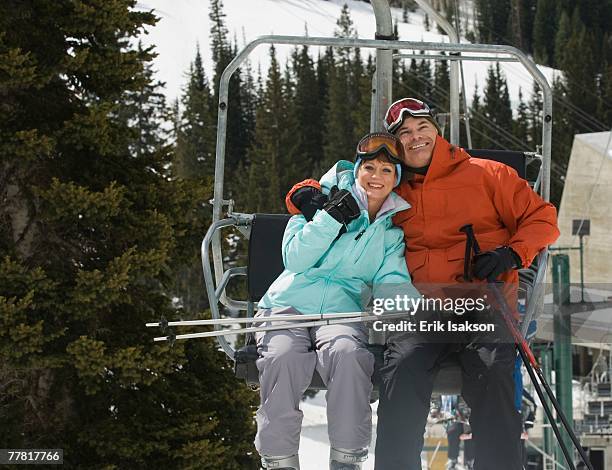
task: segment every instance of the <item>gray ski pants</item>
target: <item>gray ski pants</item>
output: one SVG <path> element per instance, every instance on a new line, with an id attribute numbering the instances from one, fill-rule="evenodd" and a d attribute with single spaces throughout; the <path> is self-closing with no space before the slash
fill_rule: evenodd
<path id="1" fill-rule="evenodd" d="M 371 378 L 374 365 L 374 356 L 366 349 L 367 339 L 367 328 L 358 323 L 307 328 L 296 328 L 256 333 L 259 356 L 257 363 L 259 372 L 261 405 L 256 414 L 258 428 L 254 444 L 260 455 L 276 456 L 297 454 L 303 414 L 298 407 L 303 394 L 310 384 L 315 367 L 326 386 L 327 414 L 329 439 L 332 447 L 348 449 L 367 448 L 371 440 L 371 409 L 369 401 L 372 388 Z M 293 308 L 261 309 L 256 316 L 263 317 L 284 314 L 299 314 Z"/>

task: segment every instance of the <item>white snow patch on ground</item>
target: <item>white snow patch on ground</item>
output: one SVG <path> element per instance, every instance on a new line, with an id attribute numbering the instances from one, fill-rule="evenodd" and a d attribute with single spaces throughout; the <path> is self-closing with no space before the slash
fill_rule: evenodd
<path id="1" fill-rule="evenodd" d="M 328 468 L 329 462 L 329 443 L 327 431 L 327 421 L 325 403 L 324 392 L 320 392 L 312 399 L 308 399 L 300 404 L 304 415 L 300 443 L 300 462 L 302 470 L 319 470 Z M 377 415 L 376 414 L 378 402 L 372 403 L 373 417 L 372 442 L 370 446 L 369 456 L 367 460 L 363 465 L 363 470 L 374 470 L 374 452 L 376 437 L 376 433 Z M 427 462 L 423 458 L 422 465 L 423 470 L 427 470 Z"/>

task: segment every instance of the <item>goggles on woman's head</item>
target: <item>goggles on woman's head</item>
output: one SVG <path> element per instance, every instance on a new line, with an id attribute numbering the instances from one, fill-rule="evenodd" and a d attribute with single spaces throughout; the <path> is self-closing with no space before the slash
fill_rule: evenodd
<path id="1" fill-rule="evenodd" d="M 375 133 L 371 133 L 362 138 L 357 145 L 356 156 L 364 160 L 373 159 L 378 156 L 380 152 L 384 152 L 392 164 L 401 164 L 403 160 L 403 146 L 398 138 L 391 134 L 383 132 L 377 132 Z"/>
<path id="2" fill-rule="evenodd" d="M 382 152 L 390 163 L 394 164 L 396 169 L 396 181 L 394 187 L 399 184 L 401 177 L 401 165 L 403 161 L 403 147 L 399 139 L 393 135 L 385 132 L 370 133 L 361 139 L 357 146 L 354 173 L 355 179 L 357 179 L 358 168 L 362 161 L 371 160 L 377 158 Z"/>
<path id="3" fill-rule="evenodd" d="M 422 101 L 414 98 L 403 98 L 393 103 L 388 109 L 385 115 L 384 124 L 388 132 L 394 132 L 402 124 L 406 113 L 413 117 L 422 117 L 427 118 L 435 125 L 439 133 L 439 127 L 435 121 L 432 111 L 428 105 Z"/>

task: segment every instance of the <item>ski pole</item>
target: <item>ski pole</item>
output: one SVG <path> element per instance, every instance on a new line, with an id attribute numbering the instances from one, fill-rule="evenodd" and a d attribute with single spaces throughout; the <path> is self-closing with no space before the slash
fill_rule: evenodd
<path id="1" fill-rule="evenodd" d="M 180 339 L 188 339 L 212 337 L 261 332 L 282 330 L 296 328 L 304 328 L 327 325 L 336 324 L 378 321 L 383 321 L 402 318 L 412 316 L 412 312 L 401 312 L 399 313 L 389 313 L 382 315 L 364 315 L 345 317 L 338 315 L 334 318 L 333 315 L 328 315 L 324 314 L 325 318 L 320 320 L 319 315 L 313 315 L 316 319 L 313 321 L 294 322 L 285 324 L 266 326 L 249 327 L 233 329 L 218 330 L 203 332 L 177 335 L 172 332 L 167 336 L 155 337 L 154 342 L 165 341 L 173 342 Z M 268 317 L 257 318 L 257 323 L 268 323 Z"/>
<path id="2" fill-rule="evenodd" d="M 493 293 L 496 300 L 500 306 L 503 319 L 514 340 L 522 360 L 530 376 L 532 382 L 540 399 L 565 458 L 571 470 L 577 469 L 561 436 L 560 431 L 542 391 L 540 383 L 544 388 L 552 404 L 566 431 L 570 437 L 582 460 L 589 470 L 593 470 L 591 463 L 560 406 L 545 378 L 528 344 L 515 325 L 512 310 L 493 279 L 487 279 L 488 285 Z M 480 254 L 480 248 L 470 223 L 460 228 L 472 242 L 472 246 L 475 254 Z"/>
<path id="3" fill-rule="evenodd" d="M 158 322 L 146 323 L 145 327 L 159 327 L 163 328 L 175 326 L 203 326 L 226 325 L 271 322 L 278 322 L 282 321 L 293 322 L 298 322 L 320 320 L 324 320 L 328 318 L 354 318 L 367 315 L 367 312 L 351 312 L 347 313 L 327 314 L 310 314 L 278 315 L 271 317 L 253 317 L 194 320 L 168 321 L 163 318 Z"/>
<path id="4" fill-rule="evenodd" d="M 513 321 L 507 312 L 507 302 L 504 306 L 505 300 L 496 285 L 492 284 L 492 290 L 496 299 L 502 307 L 502 313 L 504 320 L 512 334 L 516 338 L 518 335 L 518 341 L 515 339 L 518 347 L 519 353 L 528 371 L 531 379 L 534 383 L 536 374 L 541 384 L 544 388 L 559 418 L 562 422 L 565 429 L 579 453 L 581 458 L 589 470 L 594 470 L 586 454 L 573 430 L 571 425 L 563 412 L 559 403 L 545 379 L 542 372 L 525 340 L 520 334 Z M 543 398 L 541 389 L 536 386 L 536 390 L 545 408 L 549 405 Z M 560 444 L 562 448 L 565 446 Z"/>

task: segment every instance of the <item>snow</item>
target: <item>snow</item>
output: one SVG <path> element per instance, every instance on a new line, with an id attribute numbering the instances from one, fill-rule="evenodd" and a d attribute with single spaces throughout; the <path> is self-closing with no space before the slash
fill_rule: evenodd
<path id="1" fill-rule="evenodd" d="M 284 35 L 304 35 L 306 30 L 310 36 L 332 37 L 342 6 L 346 3 L 350 10 L 352 20 L 360 38 L 374 38 L 375 20 L 371 5 L 361 1 L 347 0 L 224 0 L 223 4 L 230 38 L 236 39 L 240 48 L 259 36 L 271 34 Z M 186 81 L 186 74 L 195 55 L 196 45 L 200 46 L 204 66 L 209 78 L 213 77 L 209 33 L 210 28 L 209 13 L 209 2 L 204 0 L 140 0 L 135 8 L 143 10 L 154 10 L 161 20 L 141 38 L 145 45 L 155 45 L 158 56 L 154 61 L 157 77 L 167 84 L 166 94 L 170 101 L 178 97 Z M 426 31 L 423 24 L 424 14 L 419 10 L 410 14 L 408 23 L 402 23 L 402 9 L 392 8 L 392 16 L 398 23 L 399 39 L 407 41 L 448 42 L 447 37 L 439 34 L 433 25 L 430 31 Z M 524 100 L 528 100 L 532 87 L 531 75 L 518 63 L 502 63 L 501 67 L 507 79 L 512 103 L 517 104 L 519 86 L 523 91 Z M 478 83 L 481 95 L 490 62 L 468 62 L 463 65 L 468 101 L 472 99 L 474 85 Z M 264 74 L 269 63 L 267 46 L 261 45 L 251 55 L 253 69 L 256 73 L 260 67 Z M 277 53 L 281 64 L 285 63 L 291 51 L 290 46 L 278 46 Z M 545 67 L 539 67 L 551 84 L 555 70 Z M 468 5 L 464 10 L 471 13 Z M 316 54 L 316 47 L 311 51 Z"/>
<path id="2" fill-rule="evenodd" d="M 301 409 L 304 413 L 300 443 L 300 462 L 302 470 L 317 470 L 328 468 L 329 462 L 329 442 L 327 432 L 327 423 L 324 392 L 319 392 L 314 398 L 301 402 Z M 375 432 L 377 421 L 377 416 L 376 414 L 378 402 L 372 403 L 373 415 L 372 433 L 373 437 L 368 458 L 363 464 L 363 470 L 374 470 L 374 452 L 376 437 Z M 429 469 L 428 468 L 424 453 L 422 465 L 423 470 Z"/>

